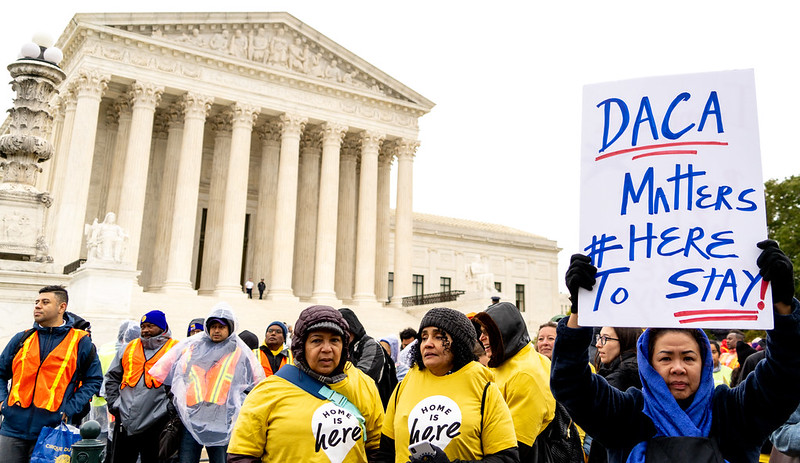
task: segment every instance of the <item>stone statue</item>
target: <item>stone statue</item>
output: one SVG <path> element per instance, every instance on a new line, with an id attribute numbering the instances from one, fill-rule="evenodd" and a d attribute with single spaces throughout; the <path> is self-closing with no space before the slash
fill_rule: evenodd
<path id="1" fill-rule="evenodd" d="M 288 65 L 288 51 L 289 45 L 288 41 L 285 37 L 285 29 L 278 29 L 277 34 L 270 39 L 269 50 L 270 54 L 267 62 L 271 65 L 277 65 L 287 67 Z"/>
<path id="2" fill-rule="evenodd" d="M 105 217 L 103 223 L 99 223 L 96 217 L 92 224 L 85 225 L 85 234 L 87 238 L 87 262 L 93 260 L 121 263 L 125 251 L 126 243 L 128 236 L 119 225 L 116 224 L 116 215 L 112 212 L 108 212 Z"/>
<path id="3" fill-rule="evenodd" d="M 306 73 L 314 77 L 320 77 L 320 78 L 324 76 L 324 70 L 322 56 L 321 52 L 316 54 L 312 55 L 306 63 L 308 69 Z"/>
<path id="4" fill-rule="evenodd" d="M 337 82 L 343 82 L 343 72 L 339 69 L 337 60 L 332 59 L 326 68 L 323 76 L 327 79 L 336 81 Z"/>
<path id="5" fill-rule="evenodd" d="M 227 29 L 219 33 L 214 34 L 211 39 L 209 45 L 211 49 L 222 51 L 227 51 L 229 46 L 230 38 L 230 33 Z"/>
<path id="6" fill-rule="evenodd" d="M 294 42 L 290 45 L 288 50 L 289 56 L 289 60 L 288 62 L 290 70 L 300 72 L 305 72 L 306 67 L 305 62 L 308 48 L 302 48 L 302 38 L 297 37 Z"/>
<path id="7" fill-rule="evenodd" d="M 263 27 L 258 29 L 257 33 L 250 41 L 249 58 L 254 61 L 265 64 L 267 60 L 269 40 L 266 34 L 266 31 Z"/>
<path id="8" fill-rule="evenodd" d="M 231 40 L 229 50 L 230 54 L 238 58 L 247 59 L 248 55 L 248 39 L 239 28 L 234 32 L 234 36 Z"/>
<path id="9" fill-rule="evenodd" d="M 188 38 L 188 42 L 198 47 L 206 47 L 207 43 L 206 39 L 201 35 L 199 29 L 195 28 L 192 31 L 192 35 Z"/>
<path id="10" fill-rule="evenodd" d="M 467 283 L 477 291 L 488 291 L 492 292 L 496 291 L 494 284 L 494 274 L 488 271 L 488 265 L 480 259 L 468 264 L 467 263 L 465 270 Z"/>

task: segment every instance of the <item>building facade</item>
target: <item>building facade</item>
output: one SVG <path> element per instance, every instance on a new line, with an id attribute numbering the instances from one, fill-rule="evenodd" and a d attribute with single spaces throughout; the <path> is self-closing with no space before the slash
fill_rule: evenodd
<path id="1" fill-rule="evenodd" d="M 434 104 L 287 13 L 147 13 L 143 14 L 77 14 L 56 44 L 65 52 L 61 66 L 67 77 L 61 89 L 52 137 L 58 155 L 45 169 L 38 182 L 55 197 L 46 222 L 51 253 L 57 265 L 66 265 L 85 256 L 84 225 L 113 211 L 126 234 L 126 262 L 140 271 L 139 283 L 146 291 L 222 295 L 240 293 L 244 278 L 266 279 L 269 299 L 336 304 L 341 301 L 366 306 L 378 304 L 376 289 L 385 283 L 376 276 L 378 256 L 388 256 L 390 175 L 393 165 L 397 170 L 397 222 L 392 259 L 396 294 L 412 294 L 412 170 L 418 135 L 418 121 Z"/>

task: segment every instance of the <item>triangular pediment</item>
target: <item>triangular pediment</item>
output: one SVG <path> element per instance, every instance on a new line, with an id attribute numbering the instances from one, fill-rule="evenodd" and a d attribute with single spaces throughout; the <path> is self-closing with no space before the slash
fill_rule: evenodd
<path id="1" fill-rule="evenodd" d="M 369 95 L 408 102 L 422 108 L 426 112 L 433 107 L 433 103 L 288 13 L 105 13 L 101 14 L 76 14 L 72 25 L 85 24 L 114 29 L 145 37 L 150 41 L 183 50 L 195 50 L 199 53 L 215 55 L 224 60 L 243 61 L 250 65 L 328 85 L 338 86 Z"/>

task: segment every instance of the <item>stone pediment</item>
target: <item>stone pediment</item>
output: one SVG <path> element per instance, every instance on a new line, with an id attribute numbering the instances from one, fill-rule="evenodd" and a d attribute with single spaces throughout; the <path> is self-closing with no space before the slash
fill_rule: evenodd
<path id="1" fill-rule="evenodd" d="M 106 13 L 102 14 L 76 14 L 70 28 L 93 25 L 106 29 L 111 28 L 146 37 L 150 41 L 178 49 L 194 50 L 205 55 L 215 55 L 224 60 L 240 60 L 276 73 L 287 74 L 329 85 L 339 86 L 379 98 L 389 98 L 414 104 L 424 108 L 425 112 L 433 107 L 433 103 L 328 38 L 287 13 Z"/>

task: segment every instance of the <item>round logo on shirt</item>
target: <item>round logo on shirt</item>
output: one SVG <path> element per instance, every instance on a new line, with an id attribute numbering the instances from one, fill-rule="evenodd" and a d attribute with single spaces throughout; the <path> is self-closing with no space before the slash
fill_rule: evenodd
<path id="1" fill-rule="evenodd" d="M 363 438 L 362 430 L 356 417 L 346 410 L 327 401 L 315 411 L 312 417 L 312 429 L 315 439 L 315 452 L 323 451 L 332 463 L 341 463 L 354 445 Z"/>
<path id="2" fill-rule="evenodd" d="M 451 440 L 461 434 L 462 414 L 456 402 L 445 396 L 437 395 L 425 398 L 413 407 L 409 415 L 408 422 L 410 439 L 409 445 L 422 441 L 427 441 L 443 450 L 447 447 Z"/>

